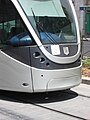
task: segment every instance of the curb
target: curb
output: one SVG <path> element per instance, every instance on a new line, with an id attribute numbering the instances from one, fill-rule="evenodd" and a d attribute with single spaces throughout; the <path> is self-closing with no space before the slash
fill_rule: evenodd
<path id="1" fill-rule="evenodd" d="M 90 85 L 90 78 L 88 77 L 82 77 L 82 83 L 85 84 Z"/>

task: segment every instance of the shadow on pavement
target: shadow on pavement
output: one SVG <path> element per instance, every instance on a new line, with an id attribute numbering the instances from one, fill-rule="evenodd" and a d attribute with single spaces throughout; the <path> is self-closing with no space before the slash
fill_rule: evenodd
<path id="1" fill-rule="evenodd" d="M 35 104 L 36 103 L 41 104 L 45 103 L 58 102 L 67 100 L 72 99 L 78 96 L 79 95 L 75 92 L 70 90 L 60 91 L 53 92 L 43 93 L 22 93 L 18 92 L 4 91 L 0 90 L 0 99 L 3 100 L 16 102 L 25 103 Z"/>

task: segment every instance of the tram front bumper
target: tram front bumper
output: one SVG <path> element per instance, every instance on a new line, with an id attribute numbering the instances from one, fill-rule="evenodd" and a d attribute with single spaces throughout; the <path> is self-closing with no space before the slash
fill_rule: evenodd
<path id="1" fill-rule="evenodd" d="M 81 82 L 81 66 L 79 66 L 79 67 L 67 69 L 53 70 L 44 70 L 33 68 L 32 67 L 33 79 L 33 84 L 34 92 L 45 92 L 50 91 L 63 90 L 68 89 L 80 84 Z"/>

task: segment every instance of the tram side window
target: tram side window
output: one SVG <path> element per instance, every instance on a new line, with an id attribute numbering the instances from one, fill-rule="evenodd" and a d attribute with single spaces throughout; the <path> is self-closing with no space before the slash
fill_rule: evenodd
<path id="1" fill-rule="evenodd" d="M 0 48 L 3 47 L 5 47 L 9 45 L 10 47 L 10 45 L 13 46 L 20 46 L 29 45 L 33 45 L 34 43 L 32 36 L 29 35 L 25 26 L 21 19 L 21 18 L 16 10 L 14 6 L 10 0 L 0 0 Z"/>

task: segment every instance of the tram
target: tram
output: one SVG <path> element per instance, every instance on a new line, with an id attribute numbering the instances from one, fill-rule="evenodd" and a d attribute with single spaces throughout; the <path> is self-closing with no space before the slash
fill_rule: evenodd
<path id="1" fill-rule="evenodd" d="M 72 5 L 72 0 L 0 0 L 0 89 L 3 90 L 8 90 L 13 91 L 33 93 L 38 92 L 44 92 L 51 91 L 64 90 L 69 89 L 81 83 L 81 43 L 80 39 L 79 28 L 76 15 L 73 4 Z"/>

